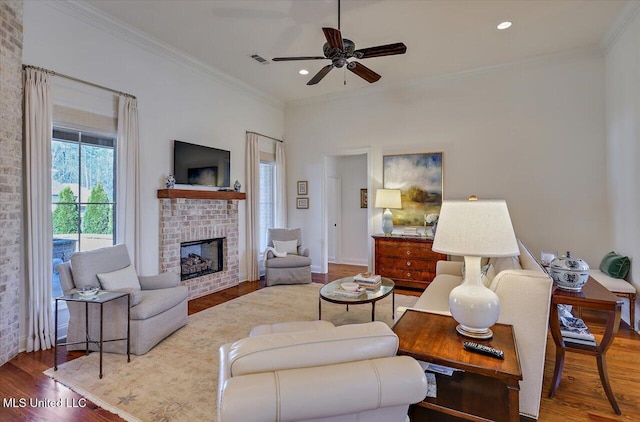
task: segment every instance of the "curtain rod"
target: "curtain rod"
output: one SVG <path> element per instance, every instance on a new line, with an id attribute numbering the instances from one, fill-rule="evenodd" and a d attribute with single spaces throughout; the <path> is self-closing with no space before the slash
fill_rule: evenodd
<path id="1" fill-rule="evenodd" d="M 58 76 L 67 79 L 105 90 L 122 95 L 135 99 L 137 98 L 133 95 L 113 89 L 97 84 L 83 80 L 70 76 L 53 71 L 40 67 L 29 65 L 22 65 L 23 69 L 34 69 L 42 71 L 54 76 Z"/>
<path id="2" fill-rule="evenodd" d="M 267 138 L 278 142 L 284 143 L 284 141 L 279 139 L 275 138 L 259 133 L 251 131 L 246 131 L 246 134 L 253 134 Z"/>

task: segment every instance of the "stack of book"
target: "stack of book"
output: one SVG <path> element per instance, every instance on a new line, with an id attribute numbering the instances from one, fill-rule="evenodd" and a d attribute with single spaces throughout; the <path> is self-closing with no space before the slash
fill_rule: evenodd
<path id="1" fill-rule="evenodd" d="M 576 344 L 580 344 L 592 346 L 597 346 L 594 335 L 590 331 L 582 319 L 573 317 L 564 316 L 560 316 L 560 329 L 564 341 Z"/>
<path id="2" fill-rule="evenodd" d="M 375 275 L 368 273 L 360 273 L 354 277 L 354 282 L 363 287 L 369 290 L 375 290 L 379 288 L 381 284 L 381 275 Z"/>

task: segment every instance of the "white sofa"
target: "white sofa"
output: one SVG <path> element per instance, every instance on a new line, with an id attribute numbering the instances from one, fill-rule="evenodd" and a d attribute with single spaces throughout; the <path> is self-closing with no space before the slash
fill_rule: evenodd
<path id="1" fill-rule="evenodd" d="M 218 400 L 218 422 L 253 421 L 271 422 L 275 421 L 380 422 L 407 421 L 408 405 L 423 400 L 427 392 L 427 382 L 423 370 L 415 359 L 407 356 L 397 356 L 398 338 L 386 324 L 379 322 L 334 327 L 330 322 L 318 321 L 279 324 L 275 326 L 260 326 L 252 330 L 250 337 L 220 347 L 220 370 Z"/>
<path id="2" fill-rule="evenodd" d="M 521 384 L 519 406 L 520 414 L 534 419 L 538 418 L 542 390 L 549 312 L 552 289 L 552 280 L 535 259 L 522 242 L 518 240 L 520 254 L 517 260 L 522 269 L 506 269 L 498 272 L 488 287 L 495 291 L 500 300 L 500 315 L 498 323 L 513 324 L 523 377 Z M 439 261 L 437 265 L 436 276 L 423 293 L 412 309 L 450 315 L 448 300 L 449 292 L 462 282 L 462 261 Z M 498 269 L 509 263 L 510 258 L 491 259 L 490 262 Z M 398 308 L 399 317 L 407 308 Z"/>

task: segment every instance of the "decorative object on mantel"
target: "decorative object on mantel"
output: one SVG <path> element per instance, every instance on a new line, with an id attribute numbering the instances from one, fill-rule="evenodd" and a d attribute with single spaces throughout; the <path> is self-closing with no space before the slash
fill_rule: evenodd
<path id="1" fill-rule="evenodd" d="M 440 213 L 443 195 L 443 152 L 434 152 L 432 153 L 424 153 L 393 155 L 383 156 L 383 188 L 388 189 L 400 189 L 404 206 L 402 210 L 394 213 L 393 224 L 400 226 L 422 226 L 424 214 Z"/>
<path id="2" fill-rule="evenodd" d="M 308 209 L 309 207 L 309 198 L 304 198 L 298 197 L 300 198 L 296 198 L 296 208 L 299 209 Z"/>
<path id="3" fill-rule="evenodd" d="M 165 187 L 169 189 L 174 188 L 175 184 L 176 181 L 174 176 L 171 174 L 170 174 L 165 177 Z"/>
<path id="4" fill-rule="evenodd" d="M 237 179 L 234 183 L 233 187 L 236 192 L 240 191 L 241 187 L 241 185 L 239 181 Z"/>
<path id="5" fill-rule="evenodd" d="M 498 319 L 500 312 L 500 305 L 498 297 L 495 292 L 485 286 L 481 280 L 481 257 L 509 257 L 519 255 L 519 250 L 506 202 L 502 200 L 443 201 L 439 219 L 439 228 L 434 239 L 432 250 L 440 253 L 465 257 L 465 271 L 463 283 L 450 291 L 449 304 L 452 316 L 460 324 L 455 328 L 461 335 L 473 338 L 486 339 L 493 337 L 491 329 Z"/>
<path id="6" fill-rule="evenodd" d="M 297 184 L 297 194 L 300 195 L 307 195 L 308 193 L 308 181 L 298 181 Z"/>
<path id="7" fill-rule="evenodd" d="M 583 259 L 572 257 L 569 251 L 567 251 L 566 256 L 562 256 L 553 260 L 550 265 L 550 270 L 552 278 L 557 284 L 559 289 L 571 291 L 580 291 L 589 278 L 589 266 Z"/>
<path id="8" fill-rule="evenodd" d="M 383 232 L 386 236 L 390 236 L 393 231 L 393 215 L 390 209 L 398 209 L 402 208 L 401 199 L 401 191 L 398 189 L 377 189 L 376 193 L 375 206 L 377 208 L 385 208 L 383 215 L 383 221 L 382 228 Z"/>
<path id="9" fill-rule="evenodd" d="M 426 214 L 424 215 L 425 225 L 425 234 L 426 232 L 426 227 L 427 223 L 432 225 L 431 231 L 432 236 L 435 236 L 438 221 L 439 217 L 439 214 L 433 213 L 428 215 Z"/>

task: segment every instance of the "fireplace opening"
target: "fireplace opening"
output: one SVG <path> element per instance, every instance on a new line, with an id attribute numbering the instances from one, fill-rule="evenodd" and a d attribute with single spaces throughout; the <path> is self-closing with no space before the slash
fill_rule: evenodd
<path id="1" fill-rule="evenodd" d="M 181 257 L 181 280 L 186 280 L 204 275 L 223 271 L 223 246 L 224 238 L 215 238 L 181 243 L 180 253 Z"/>

